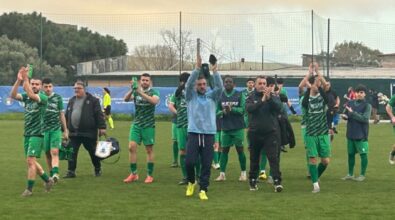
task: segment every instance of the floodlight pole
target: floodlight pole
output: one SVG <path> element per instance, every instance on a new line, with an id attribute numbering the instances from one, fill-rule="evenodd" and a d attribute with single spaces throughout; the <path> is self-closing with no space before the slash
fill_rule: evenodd
<path id="1" fill-rule="evenodd" d="M 183 65 L 183 57 L 182 40 L 182 13 L 180 10 L 179 15 L 179 36 L 180 34 L 179 38 L 180 44 L 179 42 L 180 50 L 180 55 L 179 74 L 181 74 Z"/>
<path id="2" fill-rule="evenodd" d="M 312 47 L 311 60 L 313 64 L 314 60 L 314 12 L 312 9 L 311 14 L 311 26 L 312 30 L 311 28 L 312 40 Z"/>
<path id="3" fill-rule="evenodd" d="M 329 79 L 329 75 L 330 61 L 330 20 L 328 17 L 328 25 L 327 23 L 328 29 L 327 44 L 327 76 Z"/>
<path id="4" fill-rule="evenodd" d="M 262 71 L 264 71 L 264 45 L 262 45 Z"/>

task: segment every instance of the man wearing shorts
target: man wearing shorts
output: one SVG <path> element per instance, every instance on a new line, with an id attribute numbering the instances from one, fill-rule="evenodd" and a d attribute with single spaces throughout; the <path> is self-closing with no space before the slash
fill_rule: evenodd
<path id="1" fill-rule="evenodd" d="M 139 178 L 137 171 L 137 145 L 144 144 L 147 152 L 147 176 L 144 182 L 149 184 L 153 182 L 154 178 L 152 177 L 154 166 L 154 158 L 153 147 L 155 139 L 155 119 L 154 114 L 156 105 L 159 101 L 159 92 L 151 87 L 151 76 L 147 73 L 143 73 L 140 78 L 137 88 L 127 92 L 124 98 L 125 102 L 133 100 L 135 105 L 135 116 L 133 124 L 131 125 L 129 137 L 129 149 L 130 175 L 124 179 L 124 183 L 130 183 L 138 180 Z"/>
<path id="2" fill-rule="evenodd" d="M 17 79 L 12 88 L 11 93 L 11 97 L 16 100 L 23 102 L 25 110 L 24 115 L 25 120 L 24 129 L 24 152 L 27 159 L 28 172 L 27 177 L 27 187 L 22 194 L 23 197 L 27 197 L 32 195 L 32 190 L 35 183 L 35 179 L 37 174 L 42 178 L 45 183 L 45 191 L 49 192 L 53 185 L 53 181 L 45 172 L 41 165 L 38 163 L 37 158 L 40 158 L 43 145 L 43 119 L 46 107 L 47 107 L 47 97 L 44 93 L 40 92 L 42 84 L 41 80 L 33 78 L 29 80 L 28 75 L 29 67 L 22 67 L 18 73 Z M 19 94 L 17 89 L 22 82 L 25 93 Z"/>
<path id="3" fill-rule="evenodd" d="M 369 120 L 371 113 L 372 106 L 365 100 L 367 89 L 364 85 L 358 85 L 355 89 L 356 95 L 356 99 L 349 101 L 345 107 L 346 111 L 343 117 L 347 121 L 347 141 L 348 163 L 348 174 L 341 179 L 346 180 L 350 180 L 363 181 L 365 178 L 366 171 L 368 163 L 368 153 L 369 147 L 368 143 L 369 127 Z M 355 156 L 356 152 L 360 154 L 361 161 L 361 165 L 360 176 L 354 178 L 354 174 Z"/>
<path id="4" fill-rule="evenodd" d="M 61 127 L 64 130 L 63 135 L 63 139 L 68 139 L 68 131 L 64 112 L 63 99 L 60 95 L 53 92 L 53 88 L 52 79 L 46 78 L 42 80 L 44 91 L 48 98 L 48 102 L 44 117 L 44 147 L 46 155 L 46 159 L 48 167 L 50 171 L 50 175 L 56 184 L 59 179 L 59 150 L 61 146 L 62 140 L 62 132 Z"/>
<path id="5" fill-rule="evenodd" d="M 393 131 L 395 135 L 395 96 L 392 96 L 390 100 L 386 106 L 386 111 L 388 115 L 390 118 L 391 122 L 393 126 Z M 389 155 L 389 162 L 391 165 L 395 165 L 395 143 L 392 148 L 392 150 Z"/>
<path id="6" fill-rule="evenodd" d="M 225 90 L 222 94 L 219 100 L 218 105 L 218 109 L 222 116 L 222 125 L 221 123 L 222 131 L 221 144 L 222 152 L 220 162 L 220 175 L 216 179 L 216 181 L 225 181 L 226 179 L 225 173 L 228 160 L 228 156 L 229 152 L 231 146 L 235 145 L 237 152 L 241 170 L 241 174 L 238 181 L 247 181 L 246 170 L 246 158 L 243 147 L 244 143 L 244 132 L 245 124 L 244 119 L 245 103 L 245 99 L 243 94 L 239 92 L 234 89 L 235 85 L 232 77 L 228 75 L 224 77 L 224 86 Z"/>
<path id="7" fill-rule="evenodd" d="M 318 179 L 328 166 L 331 154 L 331 149 L 328 132 L 329 131 L 326 114 L 327 108 L 327 97 L 325 92 L 327 83 L 324 78 L 316 69 L 310 74 L 306 75 L 308 84 L 308 88 L 304 96 L 302 103 L 302 107 L 305 108 L 306 126 L 306 136 L 305 136 L 307 155 L 309 158 L 309 169 L 313 186 L 313 193 L 318 193 L 320 190 Z M 322 159 L 317 168 L 317 157 Z"/>

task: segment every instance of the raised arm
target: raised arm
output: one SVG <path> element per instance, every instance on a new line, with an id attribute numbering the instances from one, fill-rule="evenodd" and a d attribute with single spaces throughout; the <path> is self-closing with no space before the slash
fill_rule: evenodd
<path id="1" fill-rule="evenodd" d="M 212 94 L 212 98 L 217 101 L 220 97 L 224 89 L 223 84 L 222 78 L 221 77 L 217 70 L 217 64 L 216 64 L 212 66 L 213 76 L 214 84 L 214 88 Z"/>
<path id="2" fill-rule="evenodd" d="M 41 102 L 41 99 L 39 95 L 34 93 L 34 91 L 32 90 L 28 76 L 28 69 L 26 66 L 22 72 L 22 76 L 24 80 L 23 83 L 23 87 L 28 97 L 32 100 L 36 102 Z"/>
<path id="3" fill-rule="evenodd" d="M 21 101 L 22 99 L 22 95 L 20 94 L 18 94 L 18 88 L 21 84 L 23 81 L 22 71 L 24 71 L 24 67 L 22 67 L 18 72 L 17 79 L 14 84 L 12 88 L 10 96 L 14 99 L 17 100 Z"/>

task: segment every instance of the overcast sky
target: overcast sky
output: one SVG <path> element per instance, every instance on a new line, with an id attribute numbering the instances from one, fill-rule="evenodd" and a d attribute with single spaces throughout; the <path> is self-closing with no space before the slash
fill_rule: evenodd
<path id="1" fill-rule="evenodd" d="M 24 13 L 35 11 L 42 12 L 51 20 L 60 23 L 68 23 L 88 27 L 92 30 L 111 35 L 127 42 L 130 54 L 136 45 L 147 44 L 155 44 L 162 39 L 159 34 L 161 29 L 168 29 L 177 28 L 179 11 L 186 13 L 237 14 L 256 14 L 276 12 L 302 12 L 301 14 L 289 15 L 282 17 L 277 14 L 273 17 L 269 15 L 259 16 L 205 16 L 201 17 L 185 16 L 183 20 L 185 28 L 189 28 L 195 37 L 200 37 L 208 43 L 215 41 L 227 56 L 233 55 L 236 59 L 243 57 L 252 60 L 260 60 L 261 54 L 261 46 L 265 44 L 265 58 L 275 60 L 279 62 L 300 63 L 300 54 L 311 52 L 311 38 L 309 10 L 313 10 L 323 18 L 321 26 L 316 27 L 322 31 L 315 32 L 315 54 L 326 49 L 326 18 L 333 18 L 331 48 L 338 42 L 346 40 L 360 41 L 374 49 L 379 49 L 386 53 L 395 52 L 395 44 L 393 40 L 395 34 L 395 0 L 295 0 L 199 0 L 96 0 L 0 0 L 0 12 L 18 11 Z M 160 16 L 118 16 L 118 14 L 138 14 L 159 13 L 175 12 L 170 15 Z M 362 23 L 352 23 L 336 22 L 340 20 L 392 24 L 394 25 L 381 25 Z M 95 16 L 70 15 L 73 14 L 100 14 Z M 213 24 L 212 19 L 218 22 Z"/>
<path id="2" fill-rule="evenodd" d="M 0 0 L 0 8 L 3 12 L 12 11 L 29 12 L 34 11 L 41 11 L 47 13 L 138 13 L 161 12 L 173 12 L 177 11 L 194 12 L 227 13 L 254 13 L 283 11 L 314 10 L 319 14 L 323 16 L 339 19 L 354 20 L 360 20 L 374 22 L 378 22 L 395 23 L 395 1 L 391 0 L 287 0 L 246 0 L 242 1 L 238 0 L 170 0 L 168 1 L 160 0 L 69 0 L 65 1 L 53 0 Z"/>

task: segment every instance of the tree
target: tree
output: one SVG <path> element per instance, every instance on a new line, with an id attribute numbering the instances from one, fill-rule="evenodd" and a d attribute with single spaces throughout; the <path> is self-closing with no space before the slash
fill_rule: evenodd
<path id="1" fill-rule="evenodd" d="M 348 42 L 344 41 L 343 43 L 337 43 L 334 48 L 332 53 L 333 61 L 335 66 L 352 66 L 356 67 L 357 66 L 366 67 L 370 66 L 379 67 L 381 64 L 381 58 L 378 56 L 382 54 L 378 49 L 374 50 L 366 46 L 361 42 L 354 42 L 352 41 Z"/>
<path id="2" fill-rule="evenodd" d="M 5 13 L 0 16 L 0 35 L 7 35 L 9 39 L 18 39 L 28 44 L 30 47 L 39 49 L 41 46 L 41 22 L 43 27 L 42 38 L 43 46 L 42 44 L 43 59 L 47 61 L 51 66 L 59 65 L 67 70 L 67 79 L 70 83 L 74 79 L 75 67 L 78 62 L 82 62 L 99 59 L 124 55 L 128 52 L 126 44 L 123 40 L 117 40 L 111 36 L 103 36 L 98 33 L 94 33 L 85 27 L 79 28 L 75 25 L 61 24 L 57 24 L 34 12 L 30 14 L 22 14 L 15 12 L 11 13 Z"/>
<path id="3" fill-rule="evenodd" d="M 33 48 L 19 40 L 11 40 L 6 36 L 4 35 L 0 37 L 0 85 L 12 85 L 16 78 L 16 74 L 21 66 L 28 64 L 33 64 L 33 75 L 41 77 L 48 77 L 52 78 L 55 84 L 62 84 L 66 83 L 66 70 L 58 65 L 52 67 L 45 61 L 40 65 L 40 60 L 37 49 Z"/>

